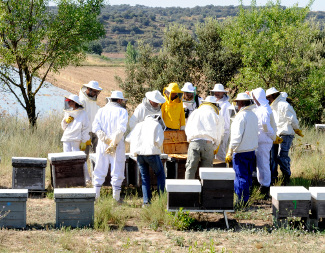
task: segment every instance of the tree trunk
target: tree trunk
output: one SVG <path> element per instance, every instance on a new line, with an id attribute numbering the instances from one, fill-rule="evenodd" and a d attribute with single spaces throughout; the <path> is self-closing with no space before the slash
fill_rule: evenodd
<path id="1" fill-rule="evenodd" d="M 37 119 L 36 110 L 35 97 L 33 96 L 31 97 L 29 97 L 28 104 L 26 106 L 26 110 L 29 122 L 29 124 L 31 128 L 35 128 L 37 125 Z"/>

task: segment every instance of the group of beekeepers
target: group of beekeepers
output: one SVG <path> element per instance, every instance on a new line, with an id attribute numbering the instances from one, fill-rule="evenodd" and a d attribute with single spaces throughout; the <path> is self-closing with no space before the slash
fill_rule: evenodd
<path id="1" fill-rule="evenodd" d="M 279 164 L 283 177 L 283 184 L 289 183 L 291 173 L 289 151 L 295 133 L 303 137 L 294 109 L 287 101 L 287 93 L 279 91 L 273 87 L 265 91 L 261 88 L 238 94 L 230 105 L 228 93 L 222 84 L 215 84 L 209 95 L 204 99 L 198 96 L 196 88 L 193 84 L 188 82 L 180 89 L 177 83 L 171 83 L 163 89 L 163 95 L 157 90 L 147 92 L 141 103 L 137 106 L 130 118 L 126 109 L 126 100 L 121 91 L 112 91 L 111 95 L 107 100 L 107 104 L 100 109 L 96 102 L 98 96 L 102 89 L 96 81 L 91 81 L 80 89 L 79 96 L 71 95 L 65 99 L 67 107 L 62 122 L 64 133 L 62 139 L 64 152 L 83 150 L 88 154 L 91 146 L 96 155 L 96 163 L 93 174 L 93 185 L 96 191 L 96 198 L 100 198 L 100 190 L 111 165 L 111 183 L 113 191 L 113 197 L 118 203 L 122 202 L 120 196 L 125 170 L 125 145 L 124 140 L 130 143 L 130 153 L 136 157 L 142 180 L 143 206 L 149 205 L 152 197 L 150 182 L 149 168 L 153 169 L 157 179 L 157 188 L 159 193 L 164 191 L 166 177 L 160 156 L 164 139 L 164 131 L 185 130 L 189 146 L 187 155 L 185 179 L 194 179 L 199 163 L 201 167 L 212 167 L 214 159 L 232 164 L 236 175 L 234 184 L 235 192 L 240 202 L 247 203 L 252 182 L 252 174 L 256 167 L 261 193 L 267 197 L 270 186 L 278 180 L 278 173 L 277 169 Z M 84 167 L 86 180 L 91 181 L 86 163 Z M 130 133 L 124 138 L 129 124 Z"/>

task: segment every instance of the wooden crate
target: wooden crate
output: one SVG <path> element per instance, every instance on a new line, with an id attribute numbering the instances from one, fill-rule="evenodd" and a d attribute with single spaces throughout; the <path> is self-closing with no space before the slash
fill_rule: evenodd
<path id="1" fill-rule="evenodd" d="M 82 186 L 86 186 L 83 167 L 86 161 L 86 154 L 82 151 L 75 151 L 77 152 L 72 152 L 52 153 L 48 154 L 48 158 L 50 162 L 51 172 L 51 180 L 53 188 L 60 188 Z"/>
<path id="2" fill-rule="evenodd" d="M 202 188 L 201 199 L 202 209 L 209 210 L 233 210 L 234 194 L 234 185 L 235 173 L 232 168 L 206 168 L 202 167 L 199 169 L 199 173 L 201 180 Z"/>
<path id="3" fill-rule="evenodd" d="M 89 156 L 91 169 L 92 177 L 91 175 L 93 181 L 93 173 L 95 168 L 96 162 L 96 153 L 90 153 Z M 109 164 L 108 172 L 105 178 L 105 180 L 102 186 L 111 186 L 111 172 L 110 174 L 111 169 L 111 165 Z M 129 155 L 127 152 L 125 155 L 126 160 L 125 163 L 125 167 L 126 179 L 127 177 L 127 176 L 129 168 Z M 127 182 L 127 180 L 123 180 L 123 181 L 122 185 L 125 186 L 129 185 Z"/>
<path id="4" fill-rule="evenodd" d="M 26 228 L 26 203 L 28 196 L 28 189 L 0 189 L 0 212 L 1 216 L 0 223 L 0 227 L 13 228 Z"/>
<path id="5" fill-rule="evenodd" d="M 296 217 L 309 218 L 309 212 L 311 205 L 311 195 L 309 191 L 305 188 L 301 186 L 274 186 L 270 188 L 270 194 L 272 197 L 272 209 L 273 215 L 277 220 L 289 217 Z"/>
<path id="6" fill-rule="evenodd" d="M 309 187 L 309 191 L 311 194 L 311 211 L 312 217 L 318 220 L 321 218 L 325 218 L 325 187 Z"/>
<path id="7" fill-rule="evenodd" d="M 179 208 L 183 208 L 186 210 L 200 210 L 200 201 L 201 185 L 199 180 L 193 179 L 195 180 L 173 179 L 166 179 L 167 202 L 167 210 L 170 211 L 178 210 Z"/>
<path id="8" fill-rule="evenodd" d="M 184 130 L 173 130 L 171 131 L 165 131 L 164 134 L 164 138 L 163 147 L 164 153 L 169 154 L 187 154 L 187 152 L 189 144 L 187 141 L 186 135 Z"/>
<path id="9" fill-rule="evenodd" d="M 54 189 L 54 196 L 56 204 L 56 227 L 69 226 L 74 227 L 92 227 L 94 223 L 94 204 L 96 193 L 94 188 L 62 188 L 58 189 Z"/>
<path id="10" fill-rule="evenodd" d="M 45 191 L 45 170 L 47 163 L 47 158 L 19 157 L 12 157 L 12 168 L 13 166 L 12 175 L 12 189 L 27 189 L 30 191 Z"/>

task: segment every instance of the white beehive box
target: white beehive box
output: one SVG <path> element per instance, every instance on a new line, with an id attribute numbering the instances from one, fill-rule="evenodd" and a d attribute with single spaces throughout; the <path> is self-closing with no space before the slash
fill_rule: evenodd
<path id="1" fill-rule="evenodd" d="M 28 189 L 0 189 L 0 227 L 15 228 L 26 228 L 26 203 L 28 196 Z"/>
<path id="2" fill-rule="evenodd" d="M 201 180 L 202 188 L 201 199 L 202 209 L 211 210 L 233 210 L 234 194 L 234 187 L 235 171 L 231 168 L 215 168 L 199 167 L 199 173 Z"/>
<path id="3" fill-rule="evenodd" d="M 179 179 L 166 179 L 167 202 L 167 210 L 177 210 L 180 208 L 191 210 L 195 210 L 200 208 L 200 195 L 202 188 L 199 180 L 195 179 L 191 180 Z"/>
<path id="4" fill-rule="evenodd" d="M 289 217 L 305 217 L 305 218 L 309 217 L 309 213 L 311 202 L 311 194 L 305 187 L 301 186 L 274 186 L 270 188 L 270 194 L 272 197 L 272 204 L 273 214 L 277 219 Z"/>
<path id="5" fill-rule="evenodd" d="M 311 194 L 311 208 L 312 216 L 316 218 L 317 220 L 320 218 L 324 218 L 325 216 L 325 187 L 309 187 L 309 191 Z"/>
<path id="6" fill-rule="evenodd" d="M 47 158 L 21 157 L 12 157 L 12 165 L 13 169 L 12 174 L 12 189 L 27 189 L 31 191 L 44 191 L 46 187 L 45 186 L 45 170 L 47 163 Z"/>
<path id="7" fill-rule="evenodd" d="M 56 204 L 56 226 L 59 227 L 65 226 L 78 227 L 92 227 L 94 223 L 94 204 L 96 193 L 94 188 L 60 188 L 58 189 L 54 189 L 54 197 Z"/>

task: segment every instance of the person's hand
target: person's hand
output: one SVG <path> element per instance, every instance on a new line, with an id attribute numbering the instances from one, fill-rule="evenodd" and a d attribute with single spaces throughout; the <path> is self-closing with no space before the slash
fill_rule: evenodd
<path id="1" fill-rule="evenodd" d="M 80 145 L 80 149 L 81 151 L 85 151 L 86 149 L 86 145 L 87 147 L 86 143 L 83 143 L 83 141 Z"/>
<path id="2" fill-rule="evenodd" d="M 65 119 L 65 120 L 67 124 L 71 123 L 74 119 L 74 117 L 70 116 L 69 117 Z"/>
<path id="3" fill-rule="evenodd" d="M 230 163 L 232 160 L 233 153 L 232 149 L 229 148 L 227 153 L 226 156 L 225 161 L 226 163 Z"/>
<path id="4" fill-rule="evenodd" d="M 276 135 L 276 140 L 272 143 L 275 144 L 280 144 L 284 141 L 283 140 L 281 137 L 277 136 Z"/>
<path id="5" fill-rule="evenodd" d="M 87 146 L 90 146 L 91 144 L 91 139 L 89 139 L 86 143 Z"/>
<path id="6" fill-rule="evenodd" d="M 105 153 L 108 154 L 113 155 L 116 151 L 116 146 L 112 143 L 110 143 L 108 147 L 105 149 Z"/>
<path id="7" fill-rule="evenodd" d="M 215 156 L 218 152 L 220 145 L 219 145 L 215 151 L 214 149 L 214 154 Z"/>
<path id="8" fill-rule="evenodd" d="M 303 135 L 301 130 L 299 129 L 294 129 L 294 132 L 298 135 L 302 137 L 304 137 L 304 135 Z"/>

